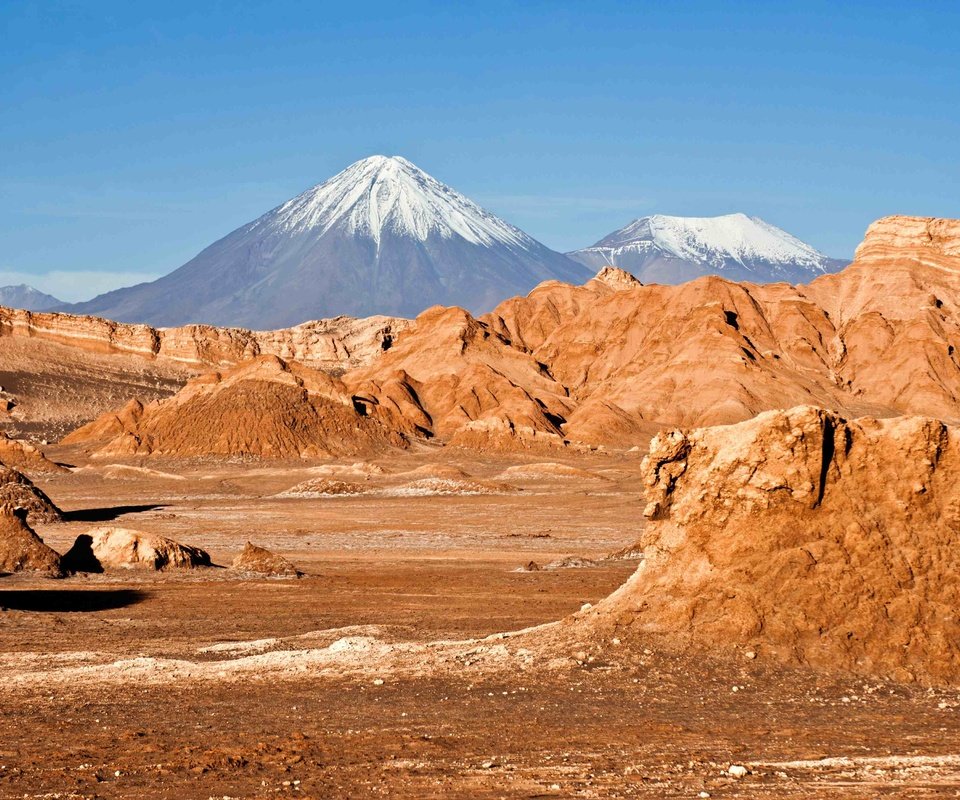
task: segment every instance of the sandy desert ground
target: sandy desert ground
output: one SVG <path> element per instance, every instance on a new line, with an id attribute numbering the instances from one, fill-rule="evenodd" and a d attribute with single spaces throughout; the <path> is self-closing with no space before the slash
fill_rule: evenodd
<path id="1" fill-rule="evenodd" d="M 458 448 L 427 447 L 374 460 L 382 474 L 336 473 L 366 491 L 354 496 L 276 498 L 293 485 L 331 473 L 329 466 L 288 462 L 147 459 L 82 463 L 75 448 L 48 448 L 48 455 L 81 469 L 38 482 L 68 515 L 67 523 L 37 527 L 46 542 L 63 553 L 81 532 L 105 523 L 158 533 L 207 549 L 217 564 L 228 565 L 248 539 L 288 557 L 308 574 L 300 580 L 239 576 L 226 569 L 77 576 L 58 581 L 10 575 L 0 585 L 0 703 L 0 796 L 9 797 L 658 797 L 930 797 L 960 795 L 960 693 L 776 666 L 762 657 L 678 655 L 652 646 L 621 648 L 611 640 L 550 645 L 550 628 L 545 635 L 499 635 L 553 622 L 609 594 L 637 568 L 636 559 L 606 558 L 636 542 L 642 527 L 638 453 L 579 455 L 570 476 L 549 468 L 503 471 L 533 458 L 485 458 Z M 459 495 L 456 478 L 432 483 L 451 495 L 404 494 L 422 475 L 453 474 L 455 468 L 502 493 Z M 570 556 L 584 565 L 518 572 L 531 561 L 543 566 Z M 731 764 L 747 768 L 743 778 L 729 774 Z"/>

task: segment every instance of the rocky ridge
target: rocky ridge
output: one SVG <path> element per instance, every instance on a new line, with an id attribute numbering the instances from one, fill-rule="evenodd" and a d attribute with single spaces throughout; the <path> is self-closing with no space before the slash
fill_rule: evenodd
<path id="1" fill-rule="evenodd" d="M 274 355 L 328 370 L 342 370 L 363 365 L 389 347 L 396 336 L 410 325 L 409 321 L 401 318 L 376 316 L 363 319 L 340 317 L 310 321 L 294 327 L 268 331 L 254 331 L 241 328 L 220 328 L 208 325 L 190 325 L 173 328 L 157 328 L 146 325 L 115 322 L 97 317 L 50 312 L 36 312 L 0 307 L 0 337 L 43 339 L 94 353 L 127 354 L 196 367 L 223 366 L 261 355 Z"/>
<path id="2" fill-rule="evenodd" d="M 958 221 L 891 217 L 872 226 L 852 266 L 802 286 L 741 284 L 709 276 L 678 286 L 641 285 L 621 270 L 607 270 L 580 287 L 552 280 L 478 318 L 461 309 L 438 306 L 421 313 L 385 350 L 342 376 L 341 402 L 349 398 L 363 417 L 377 419 L 398 436 L 434 437 L 451 444 L 513 449 L 642 444 L 663 426 L 733 424 L 770 409 L 810 403 L 848 416 L 922 414 L 960 422 L 960 258 L 957 253 Z"/>

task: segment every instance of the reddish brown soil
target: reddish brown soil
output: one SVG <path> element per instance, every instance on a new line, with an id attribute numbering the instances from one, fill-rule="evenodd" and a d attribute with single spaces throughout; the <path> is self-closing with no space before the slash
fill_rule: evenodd
<path id="1" fill-rule="evenodd" d="M 642 523 L 638 456 L 582 457 L 575 464 L 607 479 L 551 476 L 513 481 L 523 491 L 504 495 L 412 496 L 377 492 L 410 481 L 406 471 L 439 460 L 487 482 L 513 463 L 446 448 L 379 459 L 387 474 L 354 478 L 372 491 L 355 497 L 280 500 L 273 495 L 309 477 L 300 463 L 147 460 L 151 473 L 98 467 L 43 480 L 40 485 L 72 516 L 64 524 L 40 526 L 44 539 L 62 553 L 80 532 L 107 522 L 160 534 L 208 550 L 218 564 L 229 564 L 249 539 L 289 558 L 309 575 L 302 579 L 238 579 L 227 569 L 155 574 L 117 572 L 57 581 L 17 576 L 0 580 L 0 725 L 0 797 L 204 798 L 309 797 L 698 797 L 953 797 L 960 789 L 960 744 L 960 694 L 779 668 L 771 662 L 689 657 L 607 647 L 604 657 L 582 663 L 562 652 L 558 664 L 517 671 L 508 663 L 434 671 L 316 673 L 158 684 L 58 676 L 58 665 L 86 658 L 103 665 L 140 656 L 216 663 L 222 655 L 197 652 L 217 643 L 297 636 L 330 629 L 374 625 L 378 638 L 395 642 L 469 638 L 555 620 L 607 595 L 633 572 L 637 562 L 602 561 L 604 555 L 637 540 Z M 601 561 L 598 567 L 535 572 L 513 571 L 530 560 L 546 562 L 571 554 Z M 51 670 L 48 679 L 13 687 L 10 678 L 37 670 L 37 654 Z M 739 781 L 724 773 L 731 763 L 747 764 L 752 773 Z M 779 764 L 846 756 L 867 761 Z M 55 450 L 56 459 L 76 463 L 76 453 Z M 157 477 L 155 472 L 186 475 L 186 482 Z"/>

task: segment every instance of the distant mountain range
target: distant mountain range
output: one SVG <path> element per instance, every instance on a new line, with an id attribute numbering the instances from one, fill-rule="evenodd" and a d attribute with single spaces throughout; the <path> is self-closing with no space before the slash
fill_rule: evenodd
<path id="1" fill-rule="evenodd" d="M 706 274 L 720 275 L 733 281 L 805 283 L 822 274 L 838 271 L 848 264 L 848 260 L 830 258 L 781 229 L 758 218 L 737 213 L 728 215 L 702 218 L 659 215 L 642 217 L 605 237 L 591 247 L 568 253 L 570 257 L 594 270 L 613 265 L 632 273 L 643 283 L 679 284 Z"/>
<path id="2" fill-rule="evenodd" d="M 19 284 L 0 287 L 0 306 L 24 309 L 32 311 L 45 311 L 62 305 L 62 301 L 48 294 L 42 292 L 26 284 Z"/>
<path id="3" fill-rule="evenodd" d="M 114 291 L 63 309 L 71 312 L 166 326 L 198 322 L 259 328 L 290 326 L 310 319 L 340 315 L 363 316 L 378 314 L 414 316 L 432 304 L 457 305 L 482 313 L 510 295 L 525 294 L 547 278 L 579 283 L 591 276 L 586 267 L 562 254 L 553 251 L 400 157 L 372 156 L 357 163 L 214 243 L 185 265 L 157 281 Z"/>
<path id="4" fill-rule="evenodd" d="M 81 303 L 65 305 L 38 293 L 36 299 L 11 293 L 5 303 L 21 307 L 44 308 L 167 327 L 197 322 L 259 329 L 280 328 L 323 317 L 385 315 L 413 317 L 432 305 L 458 305 L 474 313 L 484 313 L 509 296 L 524 295 L 546 279 L 580 284 L 608 265 L 628 271 L 645 283 L 678 284 L 709 273 L 737 281 L 802 283 L 845 266 L 848 261 L 831 258 L 768 222 L 741 214 L 702 218 L 657 215 L 642 217 L 586 248 L 566 254 L 557 253 L 404 159 L 379 155 L 365 158 L 212 244 L 186 264 L 158 280 L 112 291 Z"/>

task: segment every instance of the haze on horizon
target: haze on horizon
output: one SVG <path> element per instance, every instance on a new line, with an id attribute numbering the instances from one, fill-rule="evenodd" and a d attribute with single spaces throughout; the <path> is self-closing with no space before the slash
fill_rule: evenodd
<path id="1" fill-rule="evenodd" d="M 707 216 L 739 211 L 763 217 L 832 256 L 849 257 L 871 220 L 894 213 L 960 217 L 960 167 L 953 151 L 960 136 L 960 69 L 953 40 L 960 14 L 956 4 L 808 3 L 801 10 L 742 5 L 731 11 L 703 1 L 672 8 L 570 3 L 488 4 L 478 10 L 419 3 L 331 9 L 287 0 L 262 8 L 204 8 L 176 1 L 150 13 L 115 2 L 84 4 L 9 2 L 0 11 L 0 32 L 10 45 L 0 52 L 0 147 L 8 157 L 0 160 L 0 284 L 27 282 L 71 301 L 172 271 L 216 239 L 366 155 L 401 154 L 557 251 L 584 247 L 639 216 L 654 213 Z"/>

